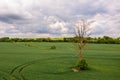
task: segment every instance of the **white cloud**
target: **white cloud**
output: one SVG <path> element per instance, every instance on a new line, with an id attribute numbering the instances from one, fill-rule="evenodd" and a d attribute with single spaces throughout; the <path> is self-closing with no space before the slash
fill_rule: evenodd
<path id="1" fill-rule="evenodd" d="M 120 24 L 119 22 L 120 22 L 119 16 L 120 18 L 120 14 L 117 14 L 113 16 L 108 14 L 98 14 L 94 16 L 93 19 L 94 21 L 95 19 L 95 24 L 94 22 L 92 26 L 94 27 L 94 32 L 95 34 L 94 35 L 99 36 L 108 35 L 106 36 L 119 37 L 120 35 L 120 26 L 119 28 Z"/>
<path id="2" fill-rule="evenodd" d="M 49 25 L 50 29 L 54 32 L 61 33 L 63 34 L 68 32 L 67 25 L 68 24 L 64 22 L 60 22 L 58 21 Z"/>
<path id="3" fill-rule="evenodd" d="M 114 1 L 108 0 L 71 0 L 73 1 L 67 0 L 0 0 L 0 37 L 6 36 L 15 37 L 16 34 L 18 38 L 19 37 L 34 37 L 33 35 L 37 36 L 38 37 L 49 37 L 47 36 L 56 37 L 61 37 L 72 35 L 74 26 L 73 24 L 78 20 L 82 18 L 85 19 L 91 20 L 95 20 L 95 21 L 92 25 L 94 29 L 94 36 L 100 36 L 107 35 L 115 37 L 113 36 L 120 36 L 119 34 L 120 32 L 120 18 L 119 20 L 120 14 L 120 0 L 112 0 Z"/>

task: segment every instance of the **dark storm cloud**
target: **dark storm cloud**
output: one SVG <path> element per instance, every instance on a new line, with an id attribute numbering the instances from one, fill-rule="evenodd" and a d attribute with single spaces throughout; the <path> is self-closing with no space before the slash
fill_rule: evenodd
<path id="1" fill-rule="evenodd" d="M 13 14 L 3 14 L 1 15 L 0 16 L 0 21 L 4 22 L 5 23 L 13 23 L 15 21 L 21 20 L 25 20 L 22 16 Z"/>

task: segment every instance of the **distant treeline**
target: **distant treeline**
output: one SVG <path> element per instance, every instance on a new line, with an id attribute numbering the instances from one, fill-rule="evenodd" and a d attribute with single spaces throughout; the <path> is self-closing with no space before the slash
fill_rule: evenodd
<path id="1" fill-rule="evenodd" d="M 75 43 L 79 42 L 78 38 L 74 37 L 66 38 L 16 38 L 2 37 L 1 39 L 0 37 L 0 42 L 77 42 Z M 84 39 L 84 42 L 89 43 L 99 43 L 112 44 L 120 44 L 120 37 L 118 38 L 112 38 L 108 36 L 105 36 L 101 37 L 95 38 L 87 37 Z"/>

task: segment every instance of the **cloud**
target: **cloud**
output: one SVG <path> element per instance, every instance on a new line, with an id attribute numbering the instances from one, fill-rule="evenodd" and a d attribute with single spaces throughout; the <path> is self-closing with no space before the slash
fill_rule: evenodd
<path id="1" fill-rule="evenodd" d="M 120 14 L 117 14 L 113 16 L 108 14 L 98 14 L 94 16 L 93 19 L 95 22 L 92 26 L 94 29 L 94 35 L 99 36 L 107 35 L 108 36 L 115 37 L 119 37 L 120 35 L 120 26 L 119 28 L 120 24 L 119 21 L 120 23 L 120 19 L 117 17 L 120 17 Z"/>
<path id="2" fill-rule="evenodd" d="M 14 23 L 16 21 L 20 20 L 24 20 L 24 17 L 20 16 L 21 15 L 11 14 L 3 14 L 1 15 L 0 16 L 0 21 L 3 22 L 10 24 Z"/>
<path id="3" fill-rule="evenodd" d="M 120 1 L 118 0 L 112 0 L 114 1 L 108 0 L 71 0 L 73 1 L 67 0 L 0 0 L 0 37 L 6 36 L 13 37 L 57 37 L 64 37 L 69 36 L 74 34 L 74 25 L 77 20 L 84 19 L 92 20 L 96 21 L 92 24 L 93 30 L 93 36 L 101 36 L 105 35 L 112 36 L 120 36 L 120 18 L 119 20 L 120 14 Z"/>

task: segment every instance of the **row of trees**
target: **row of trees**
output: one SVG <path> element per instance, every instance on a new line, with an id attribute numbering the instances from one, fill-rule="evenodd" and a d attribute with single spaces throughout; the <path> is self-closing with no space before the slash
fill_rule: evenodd
<path id="1" fill-rule="evenodd" d="M 15 38 L 3 37 L 4 38 L 0 38 L 0 42 L 49 42 L 50 40 L 50 38 Z"/>
<path id="2" fill-rule="evenodd" d="M 0 38 L 0 42 L 79 42 L 79 40 L 75 37 L 65 38 L 61 39 L 61 38 L 56 39 L 50 38 L 16 38 L 2 37 L 4 38 Z M 112 38 L 108 36 L 104 36 L 102 37 L 94 38 L 88 37 L 84 38 L 83 42 L 88 43 L 99 43 L 112 44 L 120 44 L 120 38 Z"/>
<path id="3" fill-rule="evenodd" d="M 84 38 L 83 43 L 92 43 L 105 44 L 120 44 L 120 38 L 112 38 L 107 36 L 103 36 L 103 37 L 94 38 L 88 37 Z M 76 39 L 76 37 L 72 38 L 64 38 L 64 42 L 78 42 L 80 41 Z"/>
<path id="4" fill-rule="evenodd" d="M 102 36 L 104 37 L 92 38 L 89 37 L 87 41 L 85 42 L 90 43 L 98 43 L 111 44 L 120 44 L 120 37 L 118 38 L 113 38 L 106 36 Z"/>

